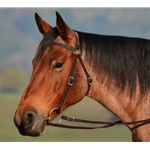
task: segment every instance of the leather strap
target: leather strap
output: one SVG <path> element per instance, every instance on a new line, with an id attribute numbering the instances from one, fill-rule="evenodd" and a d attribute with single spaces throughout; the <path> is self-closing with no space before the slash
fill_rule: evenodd
<path id="1" fill-rule="evenodd" d="M 82 123 L 97 124 L 105 124 L 107 125 L 100 127 L 96 127 L 99 128 L 106 128 L 116 125 L 130 125 L 135 124 L 136 126 L 130 129 L 132 131 L 139 127 L 144 125 L 150 123 L 150 119 L 140 120 L 141 121 L 127 122 L 123 122 L 119 120 L 115 122 L 111 122 L 97 121 L 86 120 L 73 118 L 74 117 L 70 117 L 63 115 L 61 117 L 62 120 L 65 120 L 69 122 L 77 122 Z"/>
<path id="2" fill-rule="evenodd" d="M 90 88 L 92 84 L 92 79 L 90 75 L 88 73 L 86 69 L 82 59 L 80 55 L 79 60 L 81 65 L 83 69 L 87 79 L 88 85 L 88 89 L 86 93 L 86 95 L 88 95 Z"/>
<path id="3" fill-rule="evenodd" d="M 119 120 L 114 122 L 110 122 L 98 121 L 94 121 L 81 119 L 77 119 L 72 117 L 68 117 L 68 116 L 63 115 L 62 114 L 61 119 L 60 123 L 63 120 L 74 123 L 75 122 L 81 123 L 92 124 L 103 125 L 101 126 L 92 127 L 84 126 L 74 126 L 57 123 L 54 123 L 49 120 L 48 121 L 47 125 L 49 125 L 57 127 L 72 129 L 93 129 L 106 128 L 111 127 L 117 125 L 130 125 L 135 124 L 135 126 L 134 127 L 130 129 L 132 131 L 139 127 L 150 123 L 150 119 L 140 120 L 141 121 L 127 122 L 123 122 Z"/>
<path id="4" fill-rule="evenodd" d="M 66 84 L 64 92 L 59 104 L 59 106 L 58 106 L 56 111 L 57 111 L 58 114 L 64 104 L 65 102 L 70 89 L 73 84 L 74 80 L 74 77 L 75 67 L 77 59 L 75 56 L 74 58 L 70 72 L 67 84 Z"/>

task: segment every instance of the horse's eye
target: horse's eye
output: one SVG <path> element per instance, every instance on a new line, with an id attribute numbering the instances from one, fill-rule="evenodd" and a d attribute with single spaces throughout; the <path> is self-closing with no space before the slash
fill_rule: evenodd
<path id="1" fill-rule="evenodd" d="M 56 62 L 53 67 L 53 69 L 59 70 L 63 68 L 63 63 Z"/>
<path id="2" fill-rule="evenodd" d="M 63 67 L 63 63 L 56 63 L 55 68 L 62 68 Z"/>

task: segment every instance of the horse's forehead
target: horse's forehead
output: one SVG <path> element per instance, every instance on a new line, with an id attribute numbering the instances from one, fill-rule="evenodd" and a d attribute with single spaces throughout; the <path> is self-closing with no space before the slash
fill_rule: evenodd
<path id="1" fill-rule="evenodd" d="M 53 45 L 51 45 L 49 46 L 44 50 L 36 53 L 38 54 L 35 55 L 35 57 L 32 62 L 34 67 L 35 66 L 37 65 L 35 64 L 41 63 L 41 65 L 46 63 L 46 62 L 50 65 L 53 61 L 54 60 L 58 60 L 63 61 L 70 56 L 69 50 L 68 52 L 65 48 Z"/>

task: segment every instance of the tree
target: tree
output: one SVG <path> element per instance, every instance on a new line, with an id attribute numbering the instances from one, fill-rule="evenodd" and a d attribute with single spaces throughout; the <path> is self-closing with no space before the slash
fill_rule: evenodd
<path id="1" fill-rule="evenodd" d="M 8 69 L 3 69 L 5 70 L 1 71 L 0 76 L 0 88 L 1 92 L 12 92 L 14 93 L 22 91 L 25 87 L 28 81 L 28 77 L 26 73 L 22 70 L 17 68 L 6 68 Z"/>

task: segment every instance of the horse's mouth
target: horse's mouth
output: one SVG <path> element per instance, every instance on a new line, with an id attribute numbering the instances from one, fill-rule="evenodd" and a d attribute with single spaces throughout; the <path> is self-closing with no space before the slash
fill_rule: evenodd
<path id="1" fill-rule="evenodd" d="M 17 121 L 14 117 L 14 122 L 19 131 L 20 134 L 24 136 L 31 136 L 35 137 L 38 136 L 42 136 L 45 132 L 46 131 L 47 119 L 45 119 L 41 116 L 39 117 L 37 117 L 33 119 L 32 120 L 28 118 L 26 119 L 27 118 L 20 120 L 22 121 Z"/>
<path id="2" fill-rule="evenodd" d="M 28 128 L 24 128 L 21 124 L 20 127 L 18 129 L 20 134 L 24 136 L 31 136 L 36 137 L 37 136 L 41 136 L 45 133 L 46 129 L 46 124 L 48 123 L 44 120 L 45 121 L 35 123 L 32 127 Z"/>
<path id="3" fill-rule="evenodd" d="M 33 111 L 28 111 L 22 115 L 23 116 L 19 118 L 17 115 L 14 118 L 14 122 L 19 131 L 20 134 L 24 136 L 33 136 L 31 137 L 41 136 L 45 133 L 46 129 L 46 125 L 50 125 L 49 122 L 51 122 L 52 118 L 51 117 L 51 120 L 49 116 L 46 117 L 44 114 L 40 114 L 38 115 Z"/>

